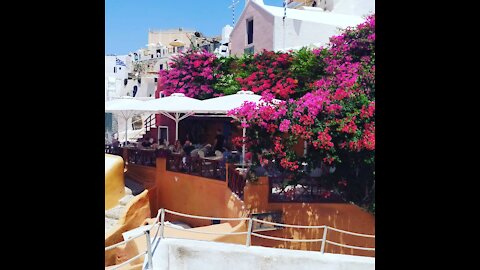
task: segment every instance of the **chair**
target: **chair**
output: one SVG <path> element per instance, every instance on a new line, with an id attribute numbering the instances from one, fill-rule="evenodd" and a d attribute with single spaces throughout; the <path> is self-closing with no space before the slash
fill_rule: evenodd
<path id="1" fill-rule="evenodd" d="M 190 156 L 193 157 L 199 156 L 198 151 L 199 153 L 199 149 L 195 149 L 191 151 Z"/>
<path id="2" fill-rule="evenodd" d="M 201 168 L 200 175 L 202 176 L 206 176 L 210 174 L 213 176 L 213 163 L 204 159 L 205 157 L 205 153 L 203 150 L 199 150 L 198 153 L 201 163 Z M 207 174 L 203 173 L 205 172 L 209 172 Z"/>

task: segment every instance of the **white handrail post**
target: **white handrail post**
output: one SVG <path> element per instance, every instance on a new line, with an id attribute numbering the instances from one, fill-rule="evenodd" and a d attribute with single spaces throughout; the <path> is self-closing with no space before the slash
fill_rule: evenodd
<path id="1" fill-rule="evenodd" d="M 153 269 L 152 258 L 151 237 L 150 239 L 150 230 L 146 230 L 145 233 L 146 237 L 147 249 L 147 256 L 148 260 L 147 269 Z"/>
<path id="2" fill-rule="evenodd" d="M 248 248 L 251 244 L 251 237 L 253 221 L 252 217 L 249 218 L 248 229 L 247 234 L 246 245 Z"/>
<path id="3" fill-rule="evenodd" d="M 328 226 L 324 226 L 324 228 L 322 240 L 321 250 L 320 250 L 322 254 L 324 253 L 325 249 L 326 240 L 327 234 Z"/>
<path id="4" fill-rule="evenodd" d="M 163 208 L 161 208 L 161 213 L 160 234 L 160 239 L 163 239 L 164 237 L 164 227 L 165 213 L 165 209 Z"/>

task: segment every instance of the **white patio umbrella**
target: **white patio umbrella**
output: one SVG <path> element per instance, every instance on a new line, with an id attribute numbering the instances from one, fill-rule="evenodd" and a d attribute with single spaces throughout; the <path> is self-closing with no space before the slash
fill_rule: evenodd
<path id="1" fill-rule="evenodd" d="M 223 114 L 227 114 L 228 111 L 241 107 L 245 102 L 253 102 L 259 105 L 263 103 L 262 96 L 255 94 L 251 91 L 240 91 L 235 94 L 213 98 L 201 101 L 202 103 L 201 107 L 196 109 L 195 108 L 195 112 L 200 113 Z M 243 139 L 242 154 L 242 167 L 244 166 L 245 160 L 245 139 Z M 245 138 L 247 129 L 243 128 L 243 138 Z M 274 103 L 278 103 L 281 101 L 277 99 L 273 99 L 272 102 Z"/>
<path id="2" fill-rule="evenodd" d="M 263 103 L 261 95 L 254 94 L 252 91 L 242 91 L 237 92 L 236 94 L 223 96 L 209 99 L 201 101 L 202 103 L 201 107 L 195 110 L 196 112 L 201 113 L 224 114 L 231 110 L 242 106 L 246 100 L 248 102 L 253 102 L 257 104 Z M 275 103 L 280 102 L 280 100 L 274 99 L 273 102 Z"/>
<path id="3" fill-rule="evenodd" d="M 142 108 L 146 102 L 141 101 L 131 98 L 126 98 L 124 99 L 118 99 L 105 102 L 105 112 L 112 113 L 118 116 L 123 118 L 125 121 L 125 145 L 127 144 L 128 136 L 127 137 L 128 127 L 128 119 L 137 114 L 144 112 Z"/>
<path id="4" fill-rule="evenodd" d="M 176 127 L 176 135 L 175 139 L 178 140 L 178 125 L 180 121 L 194 114 L 196 108 L 201 108 L 202 101 L 192 98 L 187 97 L 182 93 L 175 93 L 170 96 L 152 100 L 146 101 L 143 106 L 144 111 L 160 113 L 171 119 L 175 121 Z"/>

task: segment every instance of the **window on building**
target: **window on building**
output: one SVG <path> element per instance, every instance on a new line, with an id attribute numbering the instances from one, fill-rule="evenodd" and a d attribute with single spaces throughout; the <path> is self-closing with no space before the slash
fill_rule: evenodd
<path id="1" fill-rule="evenodd" d="M 247 21 L 247 44 L 252 44 L 253 42 L 253 18 L 248 20 Z"/>
<path id="2" fill-rule="evenodd" d="M 163 64 L 160 64 L 159 69 L 162 70 L 163 70 Z"/>
<path id="3" fill-rule="evenodd" d="M 116 67 L 114 67 L 114 73 L 116 73 Z"/>
<path id="4" fill-rule="evenodd" d="M 158 79 L 159 78 L 154 78 L 154 82 L 157 83 Z"/>
<path id="5" fill-rule="evenodd" d="M 139 87 L 135 86 L 133 88 L 133 97 L 135 97 L 137 92 L 138 88 Z"/>
<path id="6" fill-rule="evenodd" d="M 254 52 L 254 46 L 251 46 L 244 49 L 244 54 L 253 54 Z"/>
<path id="7" fill-rule="evenodd" d="M 167 141 L 169 140 L 168 131 L 168 126 L 158 126 L 158 142 L 160 143 L 164 143 L 162 142 Z"/>

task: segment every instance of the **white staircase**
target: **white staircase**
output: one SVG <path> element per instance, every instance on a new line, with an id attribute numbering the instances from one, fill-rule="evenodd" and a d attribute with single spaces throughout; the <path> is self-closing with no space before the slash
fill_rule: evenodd
<path id="1" fill-rule="evenodd" d="M 139 139 L 140 139 L 149 131 L 153 128 L 156 128 L 156 120 L 155 113 L 144 118 L 143 119 L 143 126 L 141 129 L 133 130 L 134 129 L 130 130 L 127 131 L 128 141 L 131 142 L 135 142 Z M 124 131 L 119 130 L 115 137 L 121 142 L 125 142 L 125 131 L 123 130 Z"/>
<path id="2" fill-rule="evenodd" d="M 146 134 L 146 132 L 145 128 L 141 128 L 143 129 L 133 130 L 129 130 L 127 131 L 128 141 L 130 142 L 134 142 L 143 137 L 144 134 Z M 119 131 L 117 134 L 117 138 L 120 142 L 124 142 L 125 140 L 125 131 Z"/>

